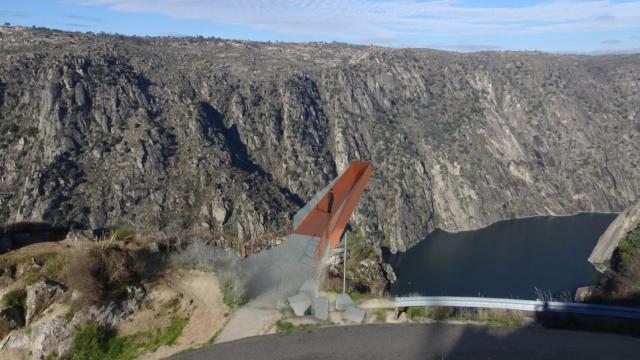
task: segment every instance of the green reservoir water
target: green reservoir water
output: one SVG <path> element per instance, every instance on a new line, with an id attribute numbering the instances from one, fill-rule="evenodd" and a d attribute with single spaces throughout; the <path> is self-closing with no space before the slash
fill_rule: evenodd
<path id="1" fill-rule="evenodd" d="M 393 255 L 385 253 L 384 257 L 393 267 L 399 280 L 391 285 L 391 293 L 395 295 L 418 294 L 428 296 L 474 296 L 527 299 L 536 299 L 536 287 L 557 297 L 564 293 L 575 294 L 575 288 L 592 284 L 594 271 L 587 259 L 600 236 L 617 215 L 613 214 L 582 213 L 573 216 L 555 217 L 535 217 L 502 221 L 480 230 L 455 233 L 436 230 L 405 253 Z"/>

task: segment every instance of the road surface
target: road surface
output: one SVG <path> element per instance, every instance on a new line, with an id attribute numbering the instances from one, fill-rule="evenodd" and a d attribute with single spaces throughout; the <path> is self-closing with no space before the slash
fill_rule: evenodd
<path id="1" fill-rule="evenodd" d="M 507 328 L 444 324 L 413 324 L 395 325 L 374 325 L 333 327 L 308 330 L 285 335 L 280 334 L 246 338 L 175 356 L 172 360 L 235 360 L 246 359 L 265 360 L 298 359 L 406 359 L 410 360 L 439 359 L 598 359 L 606 360 L 623 359 L 638 359 L 640 355 L 640 339 L 618 335 L 534 328 L 511 329 Z"/>

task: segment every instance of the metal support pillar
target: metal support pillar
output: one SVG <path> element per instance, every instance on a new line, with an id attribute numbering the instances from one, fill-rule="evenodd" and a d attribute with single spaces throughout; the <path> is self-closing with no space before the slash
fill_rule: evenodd
<path id="1" fill-rule="evenodd" d="M 343 237 L 344 243 L 344 247 L 343 266 L 343 293 L 346 293 L 346 274 L 347 254 L 347 237 L 346 237 L 343 232 L 342 238 Z"/>

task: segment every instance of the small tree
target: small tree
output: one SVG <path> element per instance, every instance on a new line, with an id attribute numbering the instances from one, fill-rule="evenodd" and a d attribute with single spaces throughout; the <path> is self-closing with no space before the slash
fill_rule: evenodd
<path id="1" fill-rule="evenodd" d="M 11 27 L 11 23 L 7 22 L 6 21 L 3 25 L 3 27 Z"/>

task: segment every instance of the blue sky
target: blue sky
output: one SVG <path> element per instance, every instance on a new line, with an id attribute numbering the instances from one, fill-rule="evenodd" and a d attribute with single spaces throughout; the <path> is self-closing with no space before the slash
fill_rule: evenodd
<path id="1" fill-rule="evenodd" d="M 588 0 L 499 0 L 495 1 L 419 0 L 64 0 L 0 0 L 0 21 L 25 26 L 35 25 L 66 30 L 118 33 L 129 35 L 198 35 L 237 39 L 293 41 L 331 41 L 399 47 L 425 47 L 459 51 L 496 50 L 535 50 L 555 52 L 617 52 L 640 51 L 640 1 Z"/>

